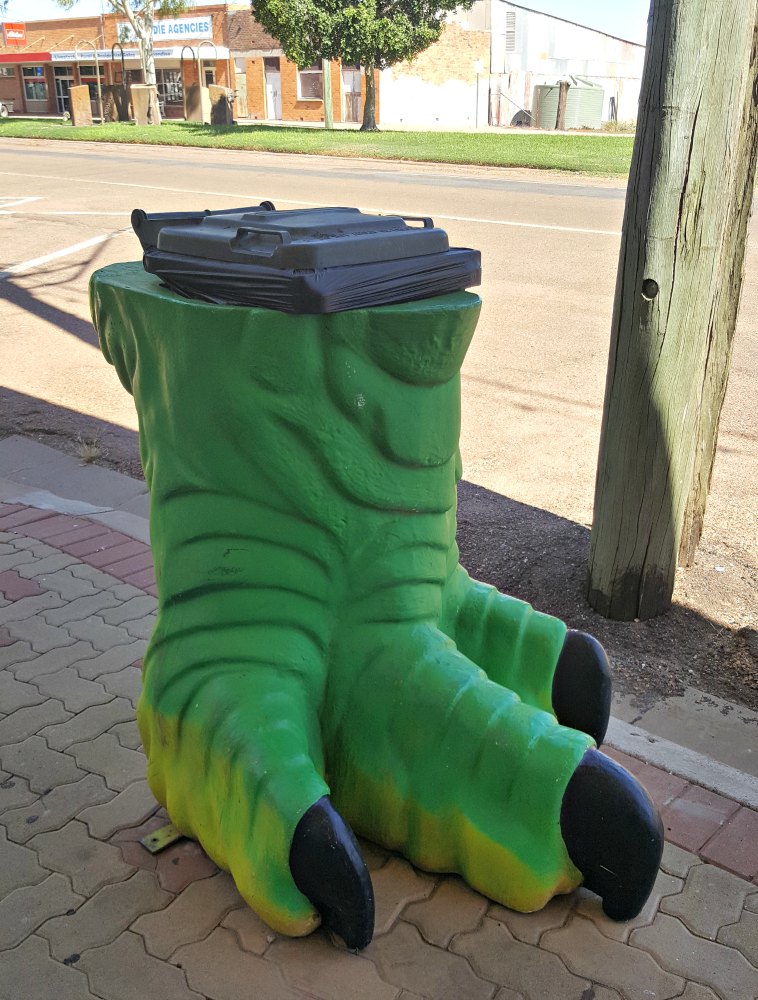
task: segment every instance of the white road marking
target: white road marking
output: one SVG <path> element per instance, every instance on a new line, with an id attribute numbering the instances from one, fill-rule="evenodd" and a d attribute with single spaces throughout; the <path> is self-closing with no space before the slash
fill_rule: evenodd
<path id="1" fill-rule="evenodd" d="M 0 206 L 3 208 L 9 208 L 31 202 L 42 200 L 41 196 L 24 197 L 8 196 L 0 196 Z"/>
<path id="2" fill-rule="evenodd" d="M 89 216 L 104 217 L 108 216 L 121 217 L 128 217 L 129 211 L 120 211 L 116 212 L 110 211 L 42 211 L 22 212 L 11 210 L 5 210 L 0 208 L 0 216 L 30 216 L 37 217 L 41 216 L 46 217 L 73 216 Z"/>
<path id="3" fill-rule="evenodd" d="M 89 239 L 51 253 L 10 266 L 0 272 L 0 280 L 34 269 L 54 260 L 68 256 L 77 252 L 103 243 L 115 237 L 132 231 L 128 228 Z"/>
<path id="4" fill-rule="evenodd" d="M 557 231 L 562 232 L 620 237 L 622 232 L 587 228 L 573 227 L 508 220 L 497 220 L 473 217 L 435 214 L 435 218 L 486 225 L 496 225 L 508 227 Z M 192 194 L 210 197 L 219 197 L 237 201 L 241 199 L 249 203 L 255 201 L 255 197 L 248 194 L 238 194 L 225 192 L 141 184 L 130 182 L 119 182 L 85 178 L 69 178 L 68 180 L 82 183 L 131 188 L 173 193 Z M 267 193 L 265 198 L 274 202 L 311 207 L 329 207 L 327 203 L 304 201 L 277 197 Z M 417 213 L 417 209 L 401 210 L 386 207 L 378 208 L 365 207 L 367 211 L 412 215 Z M 0 176 L 22 176 L 29 178 L 60 180 L 57 176 L 51 175 L 23 174 L 16 172 L 0 171 Z"/>

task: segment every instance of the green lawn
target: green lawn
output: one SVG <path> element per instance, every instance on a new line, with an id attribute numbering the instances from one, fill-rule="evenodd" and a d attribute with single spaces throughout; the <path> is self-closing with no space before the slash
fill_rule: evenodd
<path id="1" fill-rule="evenodd" d="M 165 122 L 160 127 L 136 127 L 133 122 L 77 127 L 53 119 L 0 119 L 0 136 L 89 141 L 97 141 L 237 149 L 448 163 L 561 170 L 600 175 L 627 175 L 630 165 L 633 137 L 605 135 L 558 135 L 526 132 L 519 134 L 384 131 L 376 133 L 260 125 L 221 127 L 175 121 Z"/>

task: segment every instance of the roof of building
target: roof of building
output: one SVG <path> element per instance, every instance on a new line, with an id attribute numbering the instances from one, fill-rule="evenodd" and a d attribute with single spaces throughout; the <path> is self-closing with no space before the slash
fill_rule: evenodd
<path id="1" fill-rule="evenodd" d="M 632 41 L 591 26 L 584 24 L 544 11 L 540 10 L 507 0 L 499 0 L 510 6 L 566 23 L 595 32 L 630 45 L 645 49 L 645 44 Z"/>

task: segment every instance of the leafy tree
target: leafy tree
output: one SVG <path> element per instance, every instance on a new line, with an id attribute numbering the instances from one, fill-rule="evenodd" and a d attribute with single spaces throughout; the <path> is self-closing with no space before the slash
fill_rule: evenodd
<path id="1" fill-rule="evenodd" d="M 124 17 L 130 25 L 138 46 L 145 84 L 156 85 L 156 76 L 153 49 L 153 25 L 156 18 L 171 16 L 185 12 L 188 0 L 105 0 L 110 11 Z M 67 10 L 74 8 L 78 0 L 56 0 L 59 6 Z"/>
<path id="2" fill-rule="evenodd" d="M 365 70 L 366 90 L 362 130 L 376 130 L 374 69 L 382 69 L 412 58 L 438 40 L 443 28 L 445 14 L 458 9 L 470 10 L 475 0 L 346 0 L 251 0 L 252 11 L 257 21 L 279 41 L 288 58 L 302 68 L 322 58 L 339 59 L 348 64 L 360 64 Z"/>

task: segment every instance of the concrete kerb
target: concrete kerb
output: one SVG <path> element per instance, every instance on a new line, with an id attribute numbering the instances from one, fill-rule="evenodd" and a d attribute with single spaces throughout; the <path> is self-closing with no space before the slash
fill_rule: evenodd
<path id="1" fill-rule="evenodd" d="M 145 482 L 92 465 L 82 465 L 73 457 L 19 435 L 0 440 L 0 502 L 24 504 L 46 510 L 86 517 L 149 544 L 149 496 Z M 758 778 L 722 763 L 694 750 L 614 717 L 611 721 L 606 740 L 608 745 L 642 761 L 754 809 L 758 809 Z"/>

